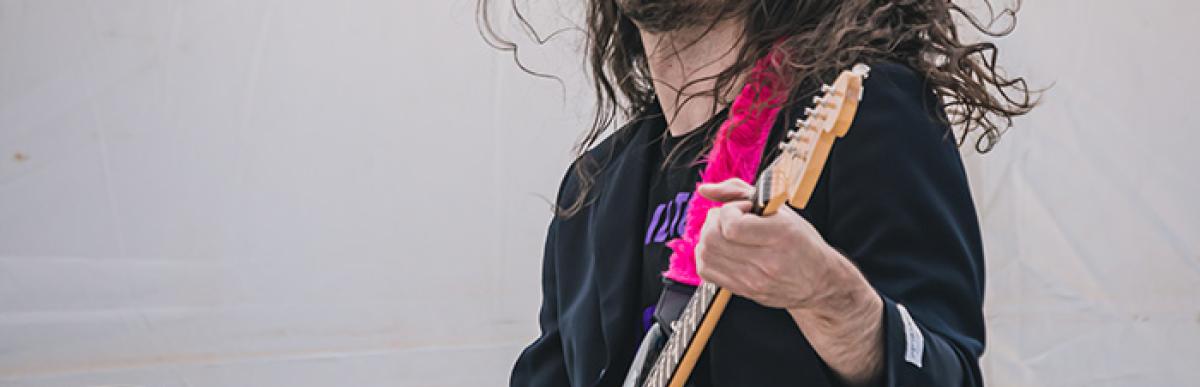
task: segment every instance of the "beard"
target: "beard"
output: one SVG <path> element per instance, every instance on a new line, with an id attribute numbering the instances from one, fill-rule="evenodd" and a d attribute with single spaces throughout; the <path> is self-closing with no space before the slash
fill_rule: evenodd
<path id="1" fill-rule="evenodd" d="M 676 31 L 684 28 L 703 26 L 713 22 L 719 17 L 735 9 L 739 3 L 745 3 L 745 0 L 615 0 L 624 15 L 628 17 L 642 30 L 655 33 Z"/>

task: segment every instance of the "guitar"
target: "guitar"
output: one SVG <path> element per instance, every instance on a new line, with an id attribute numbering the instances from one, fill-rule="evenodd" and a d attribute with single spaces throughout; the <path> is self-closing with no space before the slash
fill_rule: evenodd
<path id="1" fill-rule="evenodd" d="M 843 71 L 832 85 L 822 85 L 822 96 L 813 97 L 814 106 L 805 109 L 804 118 L 797 121 L 795 128 L 779 146 L 782 151 L 760 174 L 756 181 L 754 194 L 749 198 L 753 205 L 752 211 L 761 216 L 771 216 L 785 203 L 802 210 L 809 200 L 835 140 L 847 133 L 853 121 L 863 94 L 863 82 L 871 69 L 862 63 L 847 71 Z M 641 343 L 623 387 L 684 387 L 698 359 L 733 293 L 708 282 L 701 282 L 676 320 L 671 323 L 670 335 L 666 338 L 663 328 L 656 323 Z"/>

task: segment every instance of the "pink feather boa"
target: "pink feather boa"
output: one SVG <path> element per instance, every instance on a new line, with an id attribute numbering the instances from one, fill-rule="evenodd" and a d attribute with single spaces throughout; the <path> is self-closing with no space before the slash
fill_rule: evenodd
<path id="1" fill-rule="evenodd" d="M 739 178 L 753 185 L 761 161 L 766 141 L 787 93 L 776 89 L 784 86 L 772 70 L 776 57 L 773 53 L 759 60 L 747 78 L 747 82 L 731 106 L 728 119 L 720 127 L 698 184 L 717 183 L 733 178 Z M 686 216 L 686 226 L 682 237 L 667 242 L 667 246 L 673 250 L 668 271 L 663 274 L 675 281 L 695 286 L 701 281 L 696 272 L 695 256 L 694 251 L 708 211 L 720 204 L 694 193 L 690 201 Z"/>

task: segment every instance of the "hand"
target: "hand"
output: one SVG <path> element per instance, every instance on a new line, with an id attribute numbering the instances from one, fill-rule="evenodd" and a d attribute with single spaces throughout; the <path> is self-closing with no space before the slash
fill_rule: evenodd
<path id="1" fill-rule="evenodd" d="M 699 186 L 698 193 L 709 199 L 725 204 L 708 212 L 696 249 L 697 273 L 705 280 L 726 288 L 734 293 L 768 307 L 785 308 L 821 357 L 848 385 L 873 385 L 882 375 L 883 353 L 882 300 L 854 265 L 826 242 L 810 223 L 786 205 L 772 216 L 760 217 L 748 212 L 751 206 L 747 199 L 754 189 L 742 180 L 733 179 L 720 183 Z"/>
<path id="2" fill-rule="evenodd" d="M 728 289 L 734 293 L 769 307 L 793 309 L 804 309 L 818 307 L 838 307 L 848 301 L 846 295 L 862 295 L 862 286 L 852 277 L 861 277 L 853 265 L 824 240 L 811 224 L 788 206 L 781 206 L 777 213 L 762 218 L 749 212 L 751 204 L 747 199 L 754 189 L 741 179 L 731 179 L 721 183 L 700 185 L 698 193 L 711 200 L 725 204 L 709 211 L 696 248 L 697 272 L 703 279 Z"/>

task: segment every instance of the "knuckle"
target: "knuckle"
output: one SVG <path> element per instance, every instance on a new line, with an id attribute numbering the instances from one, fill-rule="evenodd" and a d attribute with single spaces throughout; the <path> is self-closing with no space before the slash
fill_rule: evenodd
<path id="1" fill-rule="evenodd" d="M 794 235 L 798 235 L 801 230 L 798 223 L 795 219 L 790 219 L 785 221 L 780 227 L 783 232 L 780 234 Z"/>
<path id="2" fill-rule="evenodd" d="M 720 221 L 720 207 L 713 207 L 708 210 L 706 214 L 706 222 L 713 221 Z"/>
<path id="3" fill-rule="evenodd" d="M 696 245 L 695 256 L 697 261 L 704 260 L 710 263 L 715 259 L 719 258 L 720 253 L 719 243 L 715 243 L 710 240 L 707 241 L 703 240 Z"/>
<path id="4" fill-rule="evenodd" d="M 773 232 L 768 232 L 762 233 L 759 238 L 766 244 L 776 244 L 780 243 L 784 241 L 784 233 L 771 231 Z"/>
<path id="5" fill-rule="evenodd" d="M 706 265 L 701 260 L 697 259 L 696 268 L 697 274 L 703 278 L 709 278 L 713 274 L 710 266 Z"/>
<path id="6" fill-rule="evenodd" d="M 706 222 L 702 224 L 698 233 L 698 239 L 703 240 L 709 237 L 713 231 L 713 226 L 712 228 L 711 222 Z"/>
<path id="7" fill-rule="evenodd" d="M 737 241 L 742 239 L 744 233 L 744 229 L 739 223 L 735 222 L 731 222 L 726 224 L 722 231 L 723 231 L 723 235 L 726 239 L 733 240 Z"/>
<path id="8" fill-rule="evenodd" d="M 802 217 L 798 215 L 795 215 L 793 221 L 788 222 L 789 226 L 789 231 L 795 234 L 800 235 L 806 234 L 814 231 L 813 226 L 809 223 Z"/>

